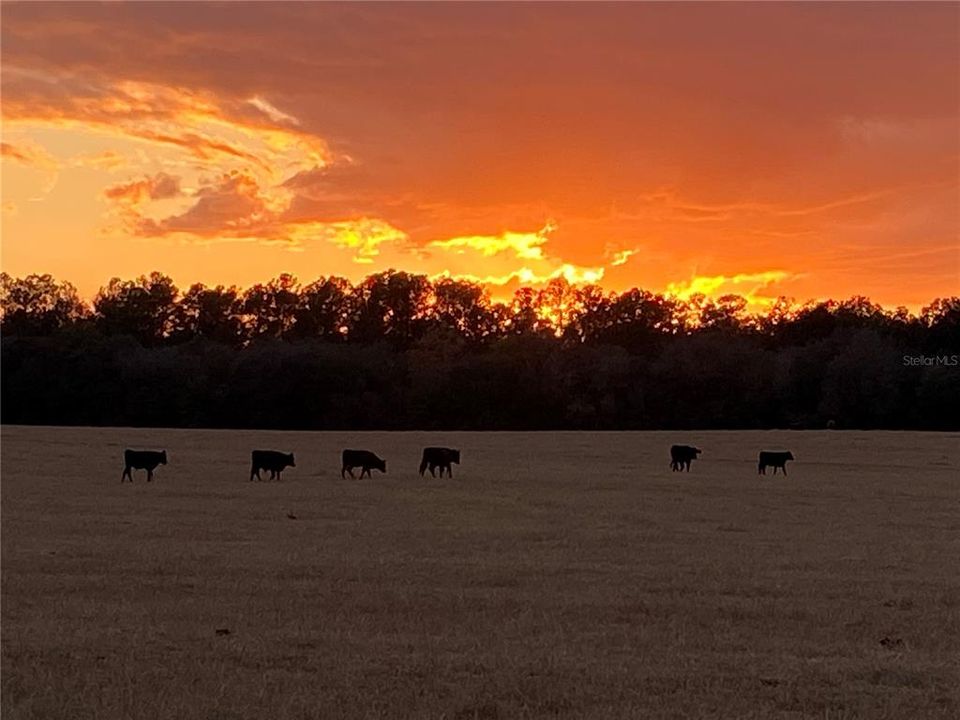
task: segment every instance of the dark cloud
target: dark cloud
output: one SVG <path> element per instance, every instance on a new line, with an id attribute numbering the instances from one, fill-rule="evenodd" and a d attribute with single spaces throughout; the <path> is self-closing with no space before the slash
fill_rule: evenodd
<path id="1" fill-rule="evenodd" d="M 104 192 L 105 197 L 112 200 L 125 201 L 135 204 L 139 204 L 148 199 L 152 200 L 169 199 L 181 195 L 180 181 L 178 177 L 162 172 L 152 176 L 136 181 L 114 185 L 107 188 Z"/>
<path id="2" fill-rule="evenodd" d="M 158 221 L 148 218 L 142 218 L 139 223 L 140 234 L 148 236 L 179 232 L 188 233 L 205 238 L 221 236 L 269 236 L 273 215 L 261 194 L 257 181 L 245 173 L 234 172 L 220 178 L 196 192 L 196 202 L 185 212 Z"/>

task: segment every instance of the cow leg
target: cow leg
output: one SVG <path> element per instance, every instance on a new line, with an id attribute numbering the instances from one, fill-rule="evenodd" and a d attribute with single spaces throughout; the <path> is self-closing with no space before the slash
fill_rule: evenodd
<path id="1" fill-rule="evenodd" d="M 278 470 L 277 473 L 276 478 L 278 482 L 281 481 L 282 470 Z"/>
<path id="2" fill-rule="evenodd" d="M 435 474 L 436 465 L 432 464 L 429 465 L 429 469 L 432 478 L 436 478 L 436 472 Z"/>
<path id="3" fill-rule="evenodd" d="M 784 464 L 783 468 L 782 466 L 783 475 L 786 476 L 787 474 L 786 465 Z"/>
<path id="4" fill-rule="evenodd" d="M 153 473 L 152 469 L 148 468 L 147 471 L 147 480 L 148 482 L 152 482 L 152 477 Z"/>
<path id="5" fill-rule="evenodd" d="M 758 474 L 765 474 L 765 467 L 762 465 L 758 465 Z"/>
<path id="6" fill-rule="evenodd" d="M 132 482 L 133 482 L 129 467 L 126 467 L 123 472 L 121 479 L 121 483 L 125 482 L 125 478 L 129 478 L 131 483 Z"/>
<path id="7" fill-rule="evenodd" d="M 452 479 L 452 465 L 448 465 L 447 468 L 448 478 L 451 479 Z"/>

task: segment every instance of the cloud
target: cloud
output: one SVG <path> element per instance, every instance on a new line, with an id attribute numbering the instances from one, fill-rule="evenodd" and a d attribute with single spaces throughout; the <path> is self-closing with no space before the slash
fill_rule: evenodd
<path id="1" fill-rule="evenodd" d="M 289 222 L 284 216 L 288 199 L 270 197 L 253 176 L 239 172 L 233 172 L 208 182 L 193 194 L 194 203 L 184 212 L 157 220 L 139 214 L 135 218 L 135 231 L 144 237 L 185 236 L 201 242 L 213 240 L 257 240 L 272 244 L 281 244 L 290 249 L 299 249 L 319 241 L 353 251 L 354 263 L 369 264 L 380 253 L 379 247 L 386 243 L 399 243 L 408 239 L 405 232 L 380 219 L 363 217 L 326 221 L 309 218 Z M 162 184 L 144 181 L 116 187 L 116 195 L 123 197 L 132 194 L 139 198 L 150 189 L 161 187 L 168 192 L 172 187 L 166 175 Z"/>
<path id="2" fill-rule="evenodd" d="M 27 166 L 50 172 L 57 172 L 59 165 L 52 155 L 37 143 L 15 144 L 4 142 L 0 144 L 0 156 L 16 161 Z"/>
<path id="3" fill-rule="evenodd" d="M 236 171 L 224 175 L 195 192 L 196 202 L 184 212 L 158 220 L 139 218 L 138 231 L 145 236 L 160 236 L 175 233 L 184 233 L 202 237 L 223 236 L 236 238 L 247 237 L 274 237 L 274 215 L 269 202 L 262 194 L 256 180 L 250 175 Z"/>
<path id="4" fill-rule="evenodd" d="M 82 135 L 91 133 L 125 137 L 178 149 L 210 169 L 223 169 L 223 163 L 233 163 L 237 169 L 253 169 L 277 182 L 300 171 L 328 164 L 332 157 L 323 138 L 290 127 L 290 120 L 263 111 L 269 104 L 258 106 L 261 112 L 254 117 L 244 110 L 250 105 L 221 98 L 212 92 L 163 84 L 122 80 L 111 82 L 26 72 L 14 67 L 4 69 L 4 123 L 9 127 L 25 131 L 47 128 L 67 129 Z"/>
<path id="5" fill-rule="evenodd" d="M 363 264 L 368 264 L 380 253 L 378 246 L 385 243 L 395 243 L 407 239 L 406 233 L 380 220 L 367 218 L 362 218 L 358 220 L 340 221 L 322 225 L 318 228 L 324 238 L 336 246 L 355 250 L 354 261 Z"/>
<path id="6" fill-rule="evenodd" d="M 626 249 L 615 253 L 610 263 L 611 266 L 620 266 L 625 264 L 629 259 L 629 258 L 637 253 L 637 249 Z"/>
<path id="7" fill-rule="evenodd" d="M 572 285 L 594 284 L 602 281 L 605 271 L 602 267 L 587 268 L 565 263 L 552 270 L 539 272 L 526 266 L 502 275 L 482 275 L 466 272 L 452 272 L 447 270 L 431 275 L 431 279 L 450 278 L 476 283 L 488 287 L 492 298 L 496 300 L 508 299 L 513 291 L 523 286 L 528 287 L 542 286 L 557 278 L 562 278 Z"/>
<path id="8" fill-rule="evenodd" d="M 54 157 L 44 148 L 36 142 L 27 141 L 16 145 L 6 142 L 0 143 L 0 157 L 16 162 L 22 165 L 44 173 L 46 178 L 41 188 L 39 195 L 29 198 L 33 200 L 39 200 L 51 192 L 56 185 L 59 177 L 60 165 Z"/>
<path id="9" fill-rule="evenodd" d="M 555 229 L 555 224 L 549 221 L 542 229 L 534 233 L 521 233 L 507 231 L 497 236 L 467 236 L 429 242 L 427 246 L 461 254 L 469 250 L 477 251 L 482 257 L 490 257 L 503 253 L 510 252 L 517 258 L 529 260 L 544 260 L 543 246 L 547 241 L 549 233 Z"/>
<path id="10" fill-rule="evenodd" d="M 151 177 L 146 177 L 142 180 L 119 184 L 108 187 L 104 192 L 105 198 L 134 205 L 139 205 L 148 200 L 156 200 L 173 198 L 181 195 L 180 178 L 161 172 Z"/>
<path id="11" fill-rule="evenodd" d="M 300 121 L 296 118 L 280 110 L 263 98 L 256 96 L 247 101 L 252 105 L 265 114 L 273 121 L 277 123 L 288 123 L 294 125 L 300 125 Z"/>
<path id="12" fill-rule="evenodd" d="M 124 167 L 128 166 L 130 161 L 122 154 L 112 150 L 105 150 L 101 152 L 84 154 L 73 157 L 70 161 L 70 165 L 76 167 L 87 167 L 112 172 Z"/>
<path id="13" fill-rule="evenodd" d="M 707 276 L 694 276 L 688 281 L 675 282 L 667 284 L 666 293 L 682 300 L 687 300 L 696 295 L 712 296 L 714 297 L 729 294 L 736 294 L 745 298 L 750 306 L 763 306 L 772 303 L 776 297 L 763 292 L 772 286 L 800 276 L 781 270 L 769 270 L 755 273 L 743 273 L 730 276 L 721 275 Z"/>
<path id="14" fill-rule="evenodd" d="M 550 219 L 540 230 L 532 232 L 505 231 L 498 235 L 475 235 L 430 241 L 423 247 L 428 267 L 438 266 L 444 269 L 434 274 L 438 277 L 450 277 L 493 286 L 493 295 L 502 297 L 521 285 L 538 286 L 560 277 L 572 284 L 596 283 L 603 279 L 606 269 L 602 266 L 588 266 L 570 262 L 552 253 L 549 245 L 551 236 L 559 227 Z"/>

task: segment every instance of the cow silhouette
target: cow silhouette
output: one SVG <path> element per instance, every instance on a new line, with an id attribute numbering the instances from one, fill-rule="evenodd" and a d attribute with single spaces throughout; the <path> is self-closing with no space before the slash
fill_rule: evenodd
<path id="1" fill-rule="evenodd" d="M 357 467 L 361 468 L 360 479 L 366 474 L 369 478 L 371 475 L 371 469 L 378 469 L 381 473 L 386 473 L 386 461 L 381 459 L 372 452 L 365 450 L 348 450 L 342 451 L 342 465 L 341 476 L 344 477 L 348 474 L 354 479 L 353 468 Z"/>
<path id="2" fill-rule="evenodd" d="M 452 477 L 451 463 L 460 464 L 460 451 L 457 449 L 438 447 L 428 447 L 423 450 L 421 463 L 419 469 L 419 473 L 422 478 L 425 471 L 429 469 L 431 476 L 436 477 L 435 473 L 435 469 L 439 467 L 440 471 L 440 477 L 442 478 L 445 469 L 451 479 Z"/>
<path id="3" fill-rule="evenodd" d="M 698 458 L 702 451 L 696 447 L 681 445 L 673 445 L 670 450 L 671 458 L 671 469 L 675 472 L 685 469 L 688 473 L 692 461 Z"/>
<path id="4" fill-rule="evenodd" d="M 133 483 L 132 470 L 137 469 L 143 469 L 147 471 L 147 482 L 152 481 L 154 471 L 158 465 L 167 465 L 167 460 L 166 451 L 139 451 L 127 449 L 124 452 L 125 467 L 121 478 L 121 482 L 128 478 Z"/>
<path id="5" fill-rule="evenodd" d="M 758 474 L 766 474 L 766 467 L 772 466 L 774 476 L 778 468 L 782 470 L 784 475 L 787 475 L 786 468 L 786 462 L 795 459 L 791 452 L 782 452 L 760 451 L 758 461 Z"/>
<path id="6" fill-rule="evenodd" d="M 287 467 L 295 467 L 294 454 L 268 450 L 253 450 L 251 454 L 251 464 L 250 481 L 262 479 L 260 475 L 260 470 L 270 470 L 270 480 L 280 480 L 283 469 Z"/>

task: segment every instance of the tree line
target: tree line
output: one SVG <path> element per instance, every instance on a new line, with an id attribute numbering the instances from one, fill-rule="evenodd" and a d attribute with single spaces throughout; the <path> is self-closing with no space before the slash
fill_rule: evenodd
<path id="1" fill-rule="evenodd" d="M 181 292 L 169 277 L 157 272 L 131 280 L 112 279 L 88 305 L 71 285 L 43 274 L 17 278 L 0 273 L 0 332 L 2 336 L 2 419 L 3 423 L 312 429 L 489 429 L 876 428 L 957 429 L 960 403 L 960 297 L 939 298 L 917 314 L 883 308 L 863 297 L 799 304 L 782 297 L 761 313 L 749 313 L 746 299 L 733 295 L 681 299 L 636 289 L 614 294 L 595 285 L 575 286 L 558 277 L 540 289 L 519 288 L 508 302 L 494 302 L 478 283 L 392 271 L 373 274 L 356 284 L 335 276 L 304 284 L 287 274 L 249 288 L 195 285 Z"/>

